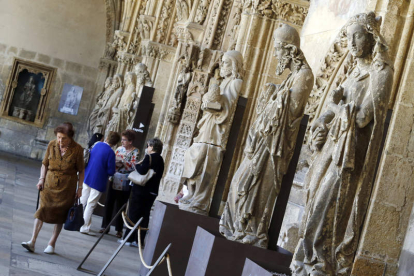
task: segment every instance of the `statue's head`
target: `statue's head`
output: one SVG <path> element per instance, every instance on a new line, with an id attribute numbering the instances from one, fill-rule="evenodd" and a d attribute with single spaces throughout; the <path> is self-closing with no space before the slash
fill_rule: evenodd
<path id="1" fill-rule="evenodd" d="M 116 89 L 117 88 L 121 87 L 122 85 L 122 75 L 118 74 L 116 74 L 113 79 L 112 83 L 112 87 Z"/>
<path id="2" fill-rule="evenodd" d="M 134 80 L 135 74 L 132 72 L 127 72 L 125 76 L 125 83 L 126 85 L 131 84 L 135 83 L 134 82 Z"/>
<path id="3" fill-rule="evenodd" d="M 282 22 L 275 30 L 273 34 L 274 44 L 274 56 L 277 58 L 278 62 L 276 70 L 276 75 L 281 75 L 288 66 L 289 68 L 292 62 L 295 64 L 295 69 L 299 70 L 304 62 L 304 57 L 300 49 L 300 39 L 299 34 L 296 29 Z"/>
<path id="4" fill-rule="evenodd" d="M 237 79 L 241 79 L 242 77 L 243 63 L 243 57 L 241 53 L 237 51 L 233 50 L 232 51 L 228 51 L 223 55 L 220 69 L 220 73 L 221 77 L 227 78 L 230 77 Z"/>
<path id="5" fill-rule="evenodd" d="M 342 28 L 340 36 L 343 43 L 346 43 L 349 50 L 353 57 L 358 58 L 369 58 L 376 59 L 388 50 L 388 48 L 380 34 L 381 17 L 376 17 L 374 11 L 367 14 L 365 13 L 358 14 L 351 18 L 343 28 Z"/>
<path id="6" fill-rule="evenodd" d="M 108 77 L 105 81 L 104 87 L 107 88 L 111 85 L 113 77 L 112 79 L 112 77 Z"/>
<path id="7" fill-rule="evenodd" d="M 147 71 L 147 66 L 143 63 L 139 63 L 134 67 L 134 71 L 136 75 L 138 75 L 145 74 Z"/>
<path id="8" fill-rule="evenodd" d="M 35 77 L 31 76 L 29 78 L 29 83 L 33 84 L 34 82 L 34 78 Z"/>

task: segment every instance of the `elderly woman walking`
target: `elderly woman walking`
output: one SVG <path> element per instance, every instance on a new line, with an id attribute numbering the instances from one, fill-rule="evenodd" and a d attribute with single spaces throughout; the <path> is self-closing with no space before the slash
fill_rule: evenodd
<path id="1" fill-rule="evenodd" d="M 40 191 L 40 207 L 35 214 L 34 226 L 32 237 L 29 242 L 22 242 L 22 246 L 31 252 L 34 252 L 36 240 L 44 222 L 52 224 L 56 224 L 51 238 L 44 252 L 48 254 L 53 254 L 54 252 L 56 241 L 60 233 L 67 216 L 69 209 L 73 206 L 75 199 L 81 197 L 82 193 L 82 185 L 84 178 L 84 169 L 83 148 L 73 140 L 74 130 L 71 123 L 66 122 L 55 128 L 54 132 L 56 136 L 56 140 L 52 140 L 49 144 L 42 164 L 39 181 L 37 187 Z"/>

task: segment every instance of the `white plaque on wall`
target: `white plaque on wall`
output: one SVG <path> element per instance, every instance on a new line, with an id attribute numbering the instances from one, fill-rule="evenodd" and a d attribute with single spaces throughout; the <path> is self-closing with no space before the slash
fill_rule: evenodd
<path id="1" fill-rule="evenodd" d="M 81 87 L 65 83 L 63 87 L 61 98 L 59 105 L 59 110 L 60 112 L 69 114 L 73 115 L 77 115 L 82 95 L 83 91 L 83 88 Z"/>

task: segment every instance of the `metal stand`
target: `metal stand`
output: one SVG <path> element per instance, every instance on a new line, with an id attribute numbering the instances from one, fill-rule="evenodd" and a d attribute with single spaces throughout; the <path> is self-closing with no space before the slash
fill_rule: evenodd
<path id="1" fill-rule="evenodd" d="M 98 276 L 102 276 L 103 274 L 118 254 L 125 244 L 130 237 L 130 236 L 134 234 L 135 231 L 139 226 L 143 218 L 140 218 L 138 222 L 134 225 L 133 229 L 131 230 L 127 236 L 119 246 L 117 249 L 105 265 L 99 273 Z"/>
<path id="2" fill-rule="evenodd" d="M 146 276 L 150 276 L 155 269 L 162 261 L 164 257 L 168 254 L 168 251 L 171 246 L 171 243 L 170 243 L 163 252 L 154 264 L 150 271 L 146 274 Z"/>
<path id="3" fill-rule="evenodd" d="M 78 271 L 80 271 L 94 275 L 98 275 L 95 272 L 82 268 L 82 266 L 95 248 L 109 229 L 112 224 L 118 217 L 126 207 L 127 203 L 125 203 L 107 226 L 102 234 L 95 243 L 77 268 Z M 119 251 L 119 250 L 115 253 L 117 254 Z M 143 219 L 141 217 L 141 219 L 139 222 Z M 139 223 L 135 224 L 138 225 L 139 225 Z M 130 234 L 132 233 L 134 232 L 130 232 Z M 122 247 L 124 244 L 123 242 Z M 112 259 L 111 262 L 113 259 L 112 257 Z"/>

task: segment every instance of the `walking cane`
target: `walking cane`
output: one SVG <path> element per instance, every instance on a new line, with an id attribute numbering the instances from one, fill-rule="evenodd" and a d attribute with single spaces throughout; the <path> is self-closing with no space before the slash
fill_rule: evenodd
<path id="1" fill-rule="evenodd" d="M 39 202 L 40 194 L 40 190 L 38 190 L 38 194 L 36 206 L 36 212 L 38 210 Z"/>

